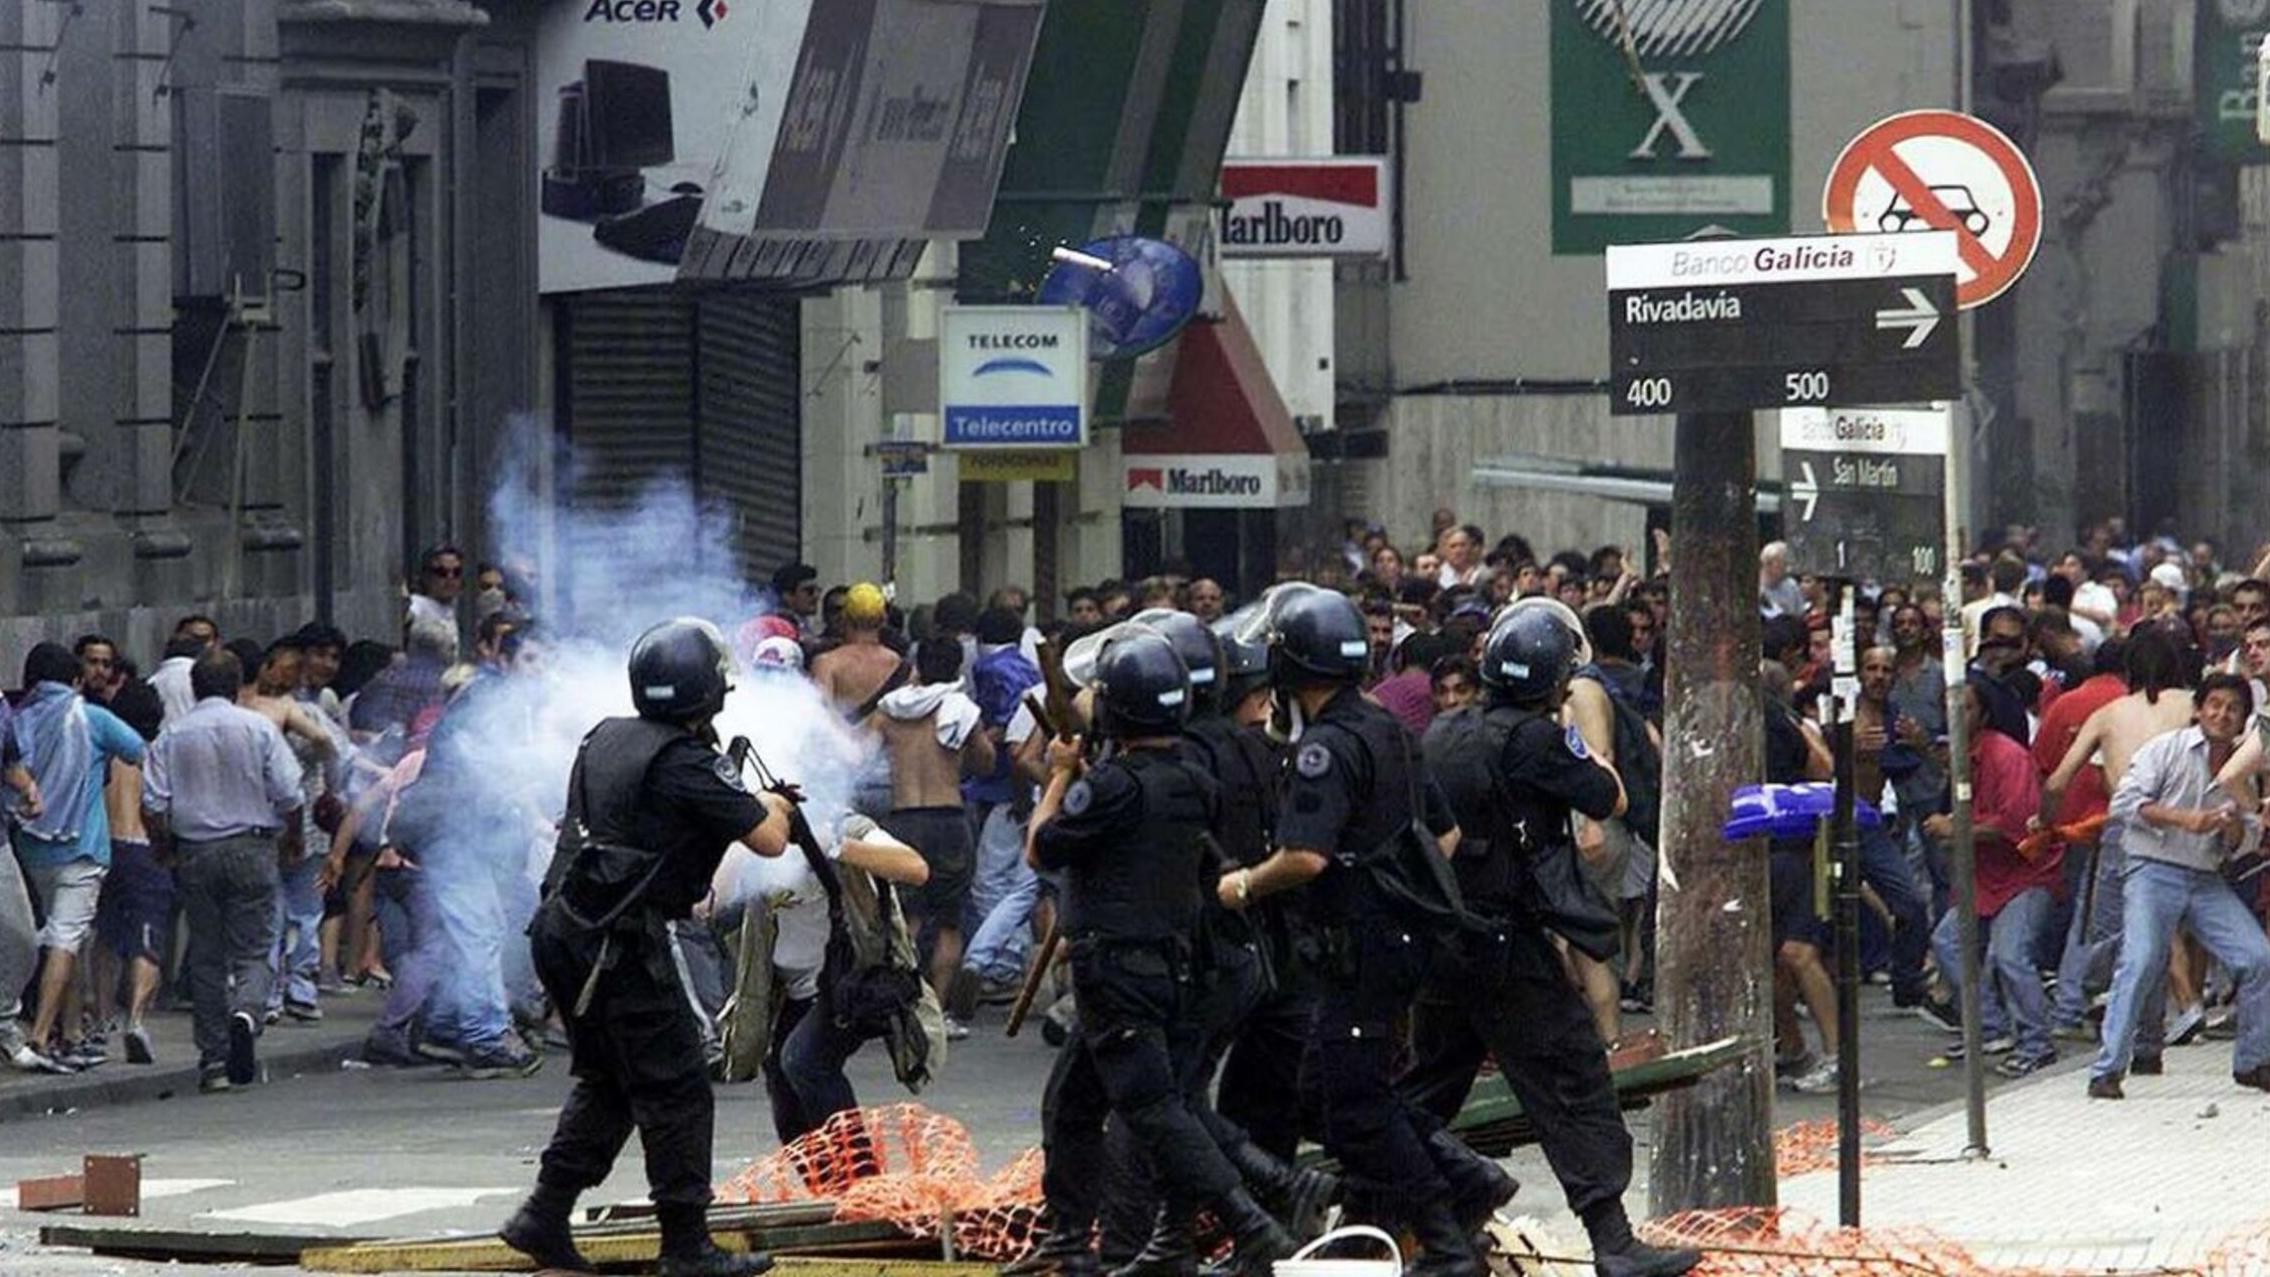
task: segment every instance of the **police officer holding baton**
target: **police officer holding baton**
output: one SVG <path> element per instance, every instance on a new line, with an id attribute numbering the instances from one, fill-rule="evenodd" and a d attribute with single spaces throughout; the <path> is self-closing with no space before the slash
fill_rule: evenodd
<path id="1" fill-rule="evenodd" d="M 703 899 L 726 848 L 737 840 L 761 856 L 780 856 L 789 836 L 794 793 L 751 794 L 741 783 L 738 764 L 719 752 L 712 722 L 732 687 L 733 661 L 722 634 L 705 620 L 679 619 L 649 629 L 635 644 L 628 663 L 635 718 L 606 719 L 585 738 L 572 771 L 559 847 L 546 878 L 545 899 L 530 930 L 536 971 L 567 1026 L 576 1083 L 543 1156 L 535 1191 L 499 1232 L 503 1240 L 547 1268 L 592 1271 L 573 1243 L 568 1220 L 578 1194 L 604 1180 L 635 1127 L 640 1136 L 662 1239 L 659 1272 L 665 1277 L 749 1277 L 771 1268 L 769 1256 L 722 1253 L 711 1240 L 705 1216 L 711 1195 L 714 1104 L 697 1007 L 678 977 L 669 928 Z"/>
<path id="2" fill-rule="evenodd" d="M 1323 1143 L 1347 1174 L 1363 1182 L 1382 1211 L 1399 1215 L 1426 1251 L 1407 1271 L 1425 1277 L 1479 1277 L 1484 1268 L 1456 1209 L 1445 1173 L 1473 1155 L 1429 1139 L 1439 1125 L 1401 1099 L 1394 1088 L 1395 1024 L 1421 985 L 1435 954 L 1435 936 L 1370 869 L 1391 841 L 1416 835 L 1438 840 L 1442 855 L 1454 850 L 1459 832 L 1438 792 L 1422 775 L 1416 745 L 1398 721 L 1358 690 L 1370 656 L 1365 620 L 1344 594 L 1295 583 L 1273 590 L 1264 609 L 1279 734 L 1293 741 L 1293 765 L 1280 808 L 1275 850 L 1266 861 L 1220 878 L 1221 903 L 1236 910 L 1278 893 L 1307 887 L 1326 949 L 1317 1008 L 1301 1070 L 1302 1102 L 1321 1114 Z"/>
<path id="3" fill-rule="evenodd" d="M 1221 800 L 1215 781 L 1180 755 L 1180 738 L 1191 700 L 1188 669 L 1167 639 L 1141 626 L 1103 644 L 1092 677 L 1098 727 L 1118 751 L 1090 768 L 1076 738 L 1050 742 L 1048 783 L 1031 818 L 1027 857 L 1035 868 L 1063 872 L 1062 916 L 1079 1010 L 1078 1036 L 1060 1054 L 1044 1095 L 1045 1194 L 1050 1230 L 1035 1252 L 1011 1271 L 1088 1277 L 1100 1267 L 1088 1244 L 1103 1184 L 1106 1117 L 1122 1120 L 1152 1160 L 1168 1216 L 1181 1222 L 1208 1208 L 1234 1237 L 1239 1271 L 1257 1277 L 1293 1249 L 1291 1237 L 1258 1205 L 1188 1104 L 1170 1039 L 1185 1034 L 1190 1013 L 1192 951 L 1205 881 L 1206 839 Z"/>

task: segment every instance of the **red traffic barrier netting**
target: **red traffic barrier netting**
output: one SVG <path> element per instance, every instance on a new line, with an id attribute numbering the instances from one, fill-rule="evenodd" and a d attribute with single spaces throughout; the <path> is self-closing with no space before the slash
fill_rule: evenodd
<path id="1" fill-rule="evenodd" d="M 751 1164 L 715 1190 L 720 1204 L 758 1204 L 832 1199 L 837 1221 L 887 1221 L 914 1237 L 937 1238 L 950 1226 L 956 1256 L 1007 1263 L 1023 1256 L 1040 1237 L 1042 1153 L 1028 1148 L 991 1177 L 982 1174 L 974 1143 L 963 1124 L 913 1103 L 840 1112 L 818 1130 Z M 2066 1269 L 1986 1263 L 1963 1245 L 1921 1228 L 1837 1229 L 1794 1211 L 1759 1207 L 1685 1213 L 1642 1225 L 1639 1232 L 1654 1244 L 1698 1247 L 1707 1254 L 1695 1277 L 2108 1277 L 2105 1266 Z M 2270 1219 L 2235 1231 L 2196 1264 L 2141 1270 L 2162 1277 L 2270 1277 Z M 1834 1122 L 1800 1122 L 1776 1134 L 1777 1163 L 1784 1175 L 1830 1168 L 1837 1162 Z M 1865 1130 L 1871 1140 L 1890 1136 L 1891 1129 L 1872 1122 Z"/>
<path id="2" fill-rule="evenodd" d="M 719 1203 L 762 1204 L 818 1199 L 835 1200 L 838 1221 L 886 1221 L 915 1237 L 939 1237 L 950 1219 L 956 1255 L 1005 1262 L 1021 1257 L 1038 1239 L 1040 1230 L 1042 1154 L 1029 1148 L 991 1177 L 982 1175 L 974 1143 L 962 1123 L 912 1103 L 839 1112 L 821 1127 L 751 1165 L 715 1190 Z"/>

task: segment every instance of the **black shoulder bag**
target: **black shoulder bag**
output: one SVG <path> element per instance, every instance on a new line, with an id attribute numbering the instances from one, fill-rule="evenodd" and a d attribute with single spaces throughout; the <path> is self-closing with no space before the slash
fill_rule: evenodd
<path id="1" fill-rule="evenodd" d="M 1510 727 L 1501 734 L 1493 730 L 1484 732 L 1496 751 L 1488 772 L 1499 815 L 1499 827 L 1492 839 L 1505 838 L 1505 846 L 1519 856 L 1522 876 L 1526 879 L 1528 904 L 1539 923 L 1594 960 L 1605 962 L 1616 956 L 1621 947 L 1621 921 L 1612 903 L 1603 899 L 1583 872 L 1564 821 L 1559 837 L 1541 836 L 1524 822 L 1512 819 L 1516 808 L 1502 780 L 1502 758 L 1513 731 Z M 1537 716 L 1523 711 L 1522 719 Z M 1486 715 L 1485 726 L 1495 729 Z"/>
<path id="2" fill-rule="evenodd" d="M 894 965 L 887 957 L 869 964 L 860 963 L 851 937 L 842 884 L 835 865 L 821 849 L 800 808 L 792 811 L 792 838 L 827 895 L 830 928 L 821 983 L 834 1024 L 863 1038 L 881 1037 L 907 1007 L 921 999 L 921 981 L 915 972 Z M 885 955 L 897 905 L 895 887 L 879 879 L 875 885 L 880 929 L 885 939 Z"/>
<path id="3" fill-rule="evenodd" d="M 1410 818 L 1383 844 L 1358 862 L 1391 907 L 1420 927 L 1439 937 L 1454 933 L 1487 931 L 1489 923 L 1468 911 L 1450 859 L 1442 854 L 1438 840 L 1424 827 L 1425 809 L 1420 769 L 1413 754 L 1408 734 L 1398 730 L 1409 786 Z"/>

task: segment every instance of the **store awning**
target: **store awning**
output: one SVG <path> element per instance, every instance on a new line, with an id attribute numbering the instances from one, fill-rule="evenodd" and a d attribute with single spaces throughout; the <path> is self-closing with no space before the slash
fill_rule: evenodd
<path id="1" fill-rule="evenodd" d="M 1169 399 L 1169 420 L 1164 425 L 1130 424 L 1123 433 L 1124 505 L 1133 508 L 1204 508 L 1263 509 L 1306 506 L 1310 495 L 1309 452 L 1234 300 L 1225 295 L 1222 319 L 1193 321 L 1180 335 Z"/>

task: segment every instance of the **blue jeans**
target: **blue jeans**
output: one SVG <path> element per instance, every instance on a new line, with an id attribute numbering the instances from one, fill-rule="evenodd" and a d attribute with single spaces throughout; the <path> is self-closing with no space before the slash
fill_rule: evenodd
<path id="1" fill-rule="evenodd" d="M 2109 984 L 2120 946 L 2123 916 L 2121 823 L 2109 819 L 2099 836 L 2095 860 L 2095 883 L 2089 916 L 2082 915 L 2082 898 L 2088 894 L 2085 883 L 2077 887 L 2073 915 L 2060 965 L 2053 1017 L 2056 1026 L 2068 1028 L 2081 1024 L 2087 1007 L 2089 986 Z M 2066 853 L 2074 857 L 2077 848 Z"/>
<path id="2" fill-rule="evenodd" d="M 1860 829 L 1863 884 L 1872 889 L 1892 916 L 1893 927 L 1887 943 L 1878 925 L 1877 945 L 1871 947 L 1865 940 L 1868 927 L 1864 926 L 1863 969 L 1889 969 L 1896 999 L 1904 1004 L 1920 1001 L 1928 991 L 1923 962 L 1931 944 L 1932 931 L 1923 894 L 1918 890 L 1907 861 L 1888 828 Z M 1863 924 L 1873 921 L 1873 911 L 1863 910 Z M 1886 952 L 1872 954 L 1872 947 Z"/>
<path id="3" fill-rule="evenodd" d="M 867 1040 L 836 1025 L 825 993 L 812 999 L 792 1001 L 783 1006 L 775 1030 L 772 1048 L 763 1066 L 778 1139 L 784 1145 L 824 1124 L 834 1114 L 859 1106 L 844 1066 Z"/>
<path id="4" fill-rule="evenodd" d="M 2219 874 L 2148 859 L 2132 858 L 2126 867 L 2123 888 L 2125 924 L 2099 1055 L 2091 1073 L 2096 1078 L 2120 1077 L 2131 1065 L 2141 1021 L 2164 1014 L 2165 969 L 2172 940 L 2179 927 L 2185 927 L 2230 973 L 2238 985 L 2237 1017 L 2238 1035 L 2233 1058 L 2233 1072 L 2244 1073 L 2270 1062 L 2270 942 L 2258 921 Z"/>
<path id="5" fill-rule="evenodd" d="M 278 943 L 269 960 L 274 982 L 267 1000 L 267 1011 L 279 1011 L 287 1001 L 295 1005 L 314 1006 L 318 1002 L 317 977 L 320 960 L 320 934 L 324 913 L 324 893 L 317 881 L 325 864 L 323 856 L 306 856 L 282 870 L 274 910 Z"/>
<path id="6" fill-rule="evenodd" d="M 1980 992 L 1982 1038 L 2014 1035 L 2020 1058 L 2038 1059 L 2053 1056 L 2047 994 L 2034 959 L 2036 941 L 2054 911 L 2055 901 L 2049 889 L 2037 887 L 2021 892 L 1992 917 L 1980 920 L 1985 946 Z M 1957 910 L 1943 914 L 1931 940 L 1943 976 L 1959 995 L 1962 972 Z"/>
<path id="7" fill-rule="evenodd" d="M 977 920 L 964 931 L 970 936 L 961 965 L 987 982 L 1014 982 L 1022 977 L 1030 940 L 1029 920 L 1042 892 L 1039 876 L 1022 860 L 1024 822 L 1012 818 L 1006 805 L 997 805 L 987 814 L 979 836 L 977 872 L 971 895 L 970 915 Z"/>
<path id="8" fill-rule="evenodd" d="M 493 846 L 472 845 L 456 849 L 441 863 L 451 871 L 437 881 L 433 897 L 442 963 L 427 1012 L 429 1035 L 471 1050 L 500 1046 L 513 1027 L 503 977 L 503 953 L 506 924 Z"/>

